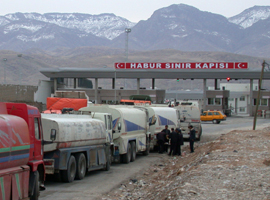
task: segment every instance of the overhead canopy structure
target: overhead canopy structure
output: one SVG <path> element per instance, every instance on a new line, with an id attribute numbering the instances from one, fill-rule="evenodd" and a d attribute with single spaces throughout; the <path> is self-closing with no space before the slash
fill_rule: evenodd
<path id="1" fill-rule="evenodd" d="M 175 65 L 172 63 L 163 63 L 155 65 L 155 69 L 150 69 L 151 65 L 151 62 L 145 65 L 140 63 L 115 63 L 115 68 L 106 68 L 108 67 L 100 68 L 51 68 L 41 69 L 40 72 L 47 77 L 54 79 L 54 86 L 57 90 L 57 83 L 56 78 L 71 78 L 75 79 L 84 78 L 95 78 L 95 102 L 97 102 L 98 90 L 98 79 L 112 79 L 112 89 L 115 89 L 115 83 L 116 79 L 137 79 L 137 94 L 139 94 L 140 86 L 140 79 L 152 79 L 152 89 L 156 88 L 155 87 L 155 79 L 203 79 L 203 93 L 204 105 L 206 105 L 206 101 L 207 79 L 215 79 L 215 91 L 217 88 L 217 83 L 218 79 L 225 79 L 229 80 L 236 79 L 245 79 L 250 80 L 250 101 L 251 103 L 253 98 L 252 94 L 252 90 L 253 80 L 259 80 L 261 76 L 261 69 L 248 69 L 248 63 L 244 63 L 246 66 L 246 68 L 240 68 L 243 63 L 225 63 L 228 69 L 223 69 L 225 65 L 218 63 L 214 65 L 211 63 L 205 63 L 203 64 L 209 67 L 207 69 L 203 68 L 197 69 L 200 64 L 194 63 L 181 63 L 177 65 L 186 67 L 179 69 L 175 69 Z M 270 79 L 270 72 L 264 72 L 263 79 Z M 191 69 L 187 68 L 186 66 L 192 66 L 196 66 Z M 163 69 L 167 66 L 171 67 L 168 69 Z M 211 68 L 211 66 L 216 66 L 216 69 Z M 145 66 L 149 67 L 146 69 L 142 69 L 146 67 Z M 250 111 L 252 107 L 250 103 Z M 73 87 L 76 88 L 76 85 Z"/>
<path id="2" fill-rule="evenodd" d="M 149 69 L 138 69 L 134 70 L 128 69 L 99 68 L 46 68 L 39 71 L 44 75 L 49 78 L 119 78 L 134 79 L 138 78 L 143 79 L 196 79 L 225 79 L 229 77 L 232 79 L 260 79 L 261 69 L 209 69 L 205 70 L 201 69 L 191 69 L 193 70 L 185 69 L 172 69 L 168 70 L 164 69 L 155 69 L 157 70 Z M 270 79 L 270 72 L 265 72 L 263 79 Z"/>

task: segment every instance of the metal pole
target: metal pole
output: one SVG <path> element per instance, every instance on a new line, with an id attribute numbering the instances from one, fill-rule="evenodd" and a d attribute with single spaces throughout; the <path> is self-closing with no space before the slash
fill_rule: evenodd
<path id="1" fill-rule="evenodd" d="M 262 67 L 261 74 L 259 82 L 258 93 L 256 103 L 256 107 L 254 115 L 253 126 L 253 130 L 257 129 L 256 128 L 257 115 L 258 109 L 260 98 L 260 94 L 262 82 L 264 72 L 265 62 L 265 60 L 262 64 Z"/>
<path id="2" fill-rule="evenodd" d="M 114 87 L 114 102 L 115 100 L 114 104 L 116 104 L 116 70 L 115 68 L 114 79 L 114 84 L 115 82 Z"/>
<path id="3" fill-rule="evenodd" d="M 125 51 L 126 55 L 126 61 L 125 61 L 127 64 L 128 60 L 128 35 L 131 31 L 131 29 L 130 28 L 126 28 L 125 30 L 126 34 L 126 48 L 125 49 L 126 53 Z M 126 79 L 124 79 L 124 89 L 126 89 Z"/>
<path id="4" fill-rule="evenodd" d="M 4 84 L 6 84 L 6 64 L 7 58 L 5 58 L 3 59 L 4 63 Z"/>

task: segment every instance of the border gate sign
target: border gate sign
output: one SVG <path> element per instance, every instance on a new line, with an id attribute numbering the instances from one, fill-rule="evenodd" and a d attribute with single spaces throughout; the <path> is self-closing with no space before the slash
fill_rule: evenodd
<path id="1" fill-rule="evenodd" d="M 181 62 L 183 63 L 115 63 L 115 69 L 248 69 L 248 63 L 246 62 L 189 62 L 191 63 L 185 62 Z"/>

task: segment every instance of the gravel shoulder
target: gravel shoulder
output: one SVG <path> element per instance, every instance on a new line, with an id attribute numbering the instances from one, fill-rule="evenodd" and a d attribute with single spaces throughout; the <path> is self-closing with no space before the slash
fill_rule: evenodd
<path id="1" fill-rule="evenodd" d="M 270 126 L 259 130 L 234 130 L 226 134 L 222 134 L 219 138 L 211 142 L 199 143 L 195 143 L 195 153 L 186 153 L 181 157 L 171 157 L 165 154 L 161 155 L 161 160 L 157 163 L 152 165 L 149 169 L 142 171 L 131 179 L 124 182 L 111 192 L 101 196 L 97 199 L 109 200 L 124 199 L 206 199 L 210 200 L 223 199 L 250 199 L 257 200 L 270 199 Z M 188 152 L 188 146 L 182 147 L 182 152 Z"/>

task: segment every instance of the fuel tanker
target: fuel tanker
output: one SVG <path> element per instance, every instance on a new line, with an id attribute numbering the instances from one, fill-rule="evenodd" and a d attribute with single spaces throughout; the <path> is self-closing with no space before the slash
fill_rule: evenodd
<path id="1" fill-rule="evenodd" d="M 43 185 L 45 176 L 44 173 L 43 152 L 42 141 L 42 133 L 41 129 L 40 114 L 37 108 L 25 104 L 13 103 L 0 103 L 0 181 L 0 199 L 6 200 L 15 199 L 27 199 L 36 200 L 39 196 L 40 187 L 44 189 Z"/>
<path id="2" fill-rule="evenodd" d="M 46 143 L 44 147 L 44 159 L 46 174 L 55 174 L 65 182 L 72 182 L 75 178 L 79 180 L 84 178 L 87 171 L 102 169 L 109 170 L 110 168 L 110 144 L 107 140 L 107 135 L 105 124 L 102 120 L 94 119 L 89 115 L 49 114 L 42 114 L 43 132 Z"/>
<path id="3" fill-rule="evenodd" d="M 142 153 L 148 155 L 150 148 L 150 142 L 151 136 L 149 131 L 148 112 L 147 110 L 134 108 L 133 106 L 116 105 L 93 104 L 86 107 L 79 109 L 79 111 L 95 113 L 95 112 L 102 113 L 111 113 L 112 117 L 113 125 L 113 141 L 115 149 L 113 157 L 115 162 L 121 161 L 124 163 L 128 163 L 134 161 L 137 153 Z"/>

